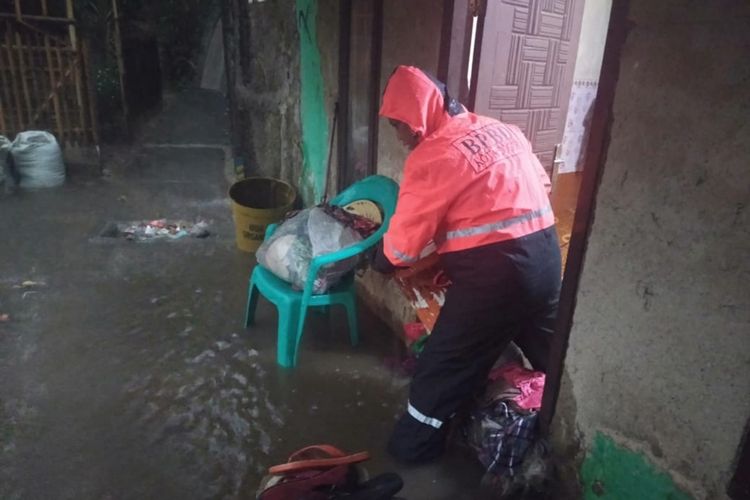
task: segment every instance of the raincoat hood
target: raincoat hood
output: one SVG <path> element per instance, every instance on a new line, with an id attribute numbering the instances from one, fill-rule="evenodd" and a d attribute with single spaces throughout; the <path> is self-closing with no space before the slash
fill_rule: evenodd
<path id="1" fill-rule="evenodd" d="M 398 66 L 388 81 L 383 97 L 382 105 L 379 116 L 400 121 L 408 125 L 414 133 L 419 133 L 422 139 L 426 138 L 439 128 L 453 115 L 463 111 L 463 107 L 456 101 L 447 96 L 444 85 L 434 80 L 420 69 L 412 66 Z M 450 104 L 446 107 L 446 98 Z"/>
<path id="2" fill-rule="evenodd" d="M 407 156 L 403 172 L 396 209 L 383 240 L 383 254 L 392 265 L 409 267 L 419 261 L 429 243 L 433 241 L 439 254 L 460 251 L 523 237 L 554 225 L 554 217 L 548 197 L 549 177 L 534 153 L 530 143 L 517 126 L 466 111 L 446 90 L 445 86 L 417 67 L 398 66 L 390 78 L 384 93 L 380 116 L 402 122 L 420 135 L 418 143 Z"/>

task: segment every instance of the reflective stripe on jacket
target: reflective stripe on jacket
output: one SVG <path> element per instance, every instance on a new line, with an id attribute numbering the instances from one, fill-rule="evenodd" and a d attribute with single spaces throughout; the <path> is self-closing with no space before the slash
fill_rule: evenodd
<path id="1" fill-rule="evenodd" d="M 531 145 L 519 128 L 490 118 L 466 112 L 451 116 L 446 112 L 443 95 L 433 81 L 418 68 L 399 66 L 389 81 L 384 94 L 380 115 L 406 123 L 412 130 L 421 134 L 422 139 L 406 160 L 396 211 L 384 238 L 384 253 L 394 265 L 411 265 L 430 241 L 435 241 L 439 253 L 458 251 L 524 236 L 548 228 L 555 223 L 548 196 L 550 185 L 549 178 L 532 150 Z"/>

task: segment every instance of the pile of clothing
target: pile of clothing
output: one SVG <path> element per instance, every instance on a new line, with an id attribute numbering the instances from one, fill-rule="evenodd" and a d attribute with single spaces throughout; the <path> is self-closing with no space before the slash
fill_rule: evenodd
<path id="1" fill-rule="evenodd" d="M 538 411 L 541 407 L 545 378 L 544 373 L 528 370 L 515 361 L 495 369 L 489 374 L 489 384 L 482 399 L 478 403 L 476 408 L 470 415 L 463 428 L 464 437 L 469 445 L 476 453 L 486 472 L 483 482 L 485 487 L 490 489 L 500 498 L 511 493 L 522 483 L 528 483 L 528 478 L 524 476 L 532 469 L 531 473 L 544 476 L 545 472 L 538 469 L 545 467 L 542 457 L 546 451 L 537 438 Z"/>

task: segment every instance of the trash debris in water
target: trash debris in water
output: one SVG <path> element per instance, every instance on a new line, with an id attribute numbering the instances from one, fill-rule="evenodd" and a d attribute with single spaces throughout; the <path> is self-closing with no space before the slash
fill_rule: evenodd
<path id="1" fill-rule="evenodd" d="M 46 286 L 46 282 L 27 280 L 19 284 L 14 285 L 13 288 L 19 289 L 20 288 L 27 288 L 42 287 Z"/>
<path id="2" fill-rule="evenodd" d="M 105 227 L 100 233 L 101 237 L 123 238 L 132 241 L 147 241 L 163 239 L 166 240 L 176 240 L 188 237 L 199 238 L 205 238 L 210 235 L 208 223 L 204 221 L 190 222 L 179 220 L 158 219 L 147 221 L 135 221 L 122 223 L 110 222 Z"/>
<path id="3" fill-rule="evenodd" d="M 0 314 L 0 322 L 7 322 L 11 319 L 10 318 L 9 314 L 5 313 L 4 314 Z"/>

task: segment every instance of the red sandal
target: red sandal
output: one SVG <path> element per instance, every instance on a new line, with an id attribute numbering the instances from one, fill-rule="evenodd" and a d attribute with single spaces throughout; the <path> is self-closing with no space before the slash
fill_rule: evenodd
<path id="1" fill-rule="evenodd" d="M 328 498 L 332 489 L 339 487 L 344 487 L 351 478 L 352 465 L 368 460 L 371 456 L 366 452 L 348 454 L 331 445 L 315 445 L 298 450 L 290 456 L 287 463 L 271 467 L 268 474 L 262 482 L 257 496 L 257 500 L 315 500 Z"/>

